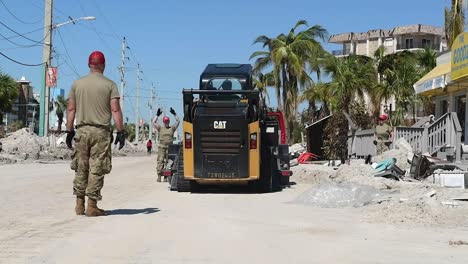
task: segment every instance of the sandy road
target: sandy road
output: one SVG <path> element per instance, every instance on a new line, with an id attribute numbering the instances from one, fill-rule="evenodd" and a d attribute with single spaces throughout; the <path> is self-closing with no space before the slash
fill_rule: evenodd
<path id="1" fill-rule="evenodd" d="M 95 218 L 74 216 L 74 199 L 71 185 L 73 174 L 67 163 L 45 164 L 9 165 L 0 167 L 0 263 L 330 263 L 468 263 L 468 246 L 449 246 L 448 240 L 468 240 L 468 230 L 458 229 L 419 229 L 380 225 L 365 224 L 360 221 L 359 209 L 320 209 L 288 203 L 308 187 L 301 184 L 278 193 L 266 194 L 207 193 L 201 194 L 176 193 L 168 191 L 166 184 L 156 183 L 153 173 L 155 156 L 119 158 L 114 160 L 114 170 L 106 179 L 101 207 L 110 211 L 110 216 Z"/>

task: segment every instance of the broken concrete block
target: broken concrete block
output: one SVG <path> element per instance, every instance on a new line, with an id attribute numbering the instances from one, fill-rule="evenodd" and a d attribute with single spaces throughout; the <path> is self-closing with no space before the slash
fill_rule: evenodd
<path id="1" fill-rule="evenodd" d="M 434 173 L 434 182 L 432 183 L 439 184 L 440 184 L 441 187 L 458 188 L 464 189 L 468 188 L 468 172 L 464 171 L 457 172 L 453 171 L 440 171 L 442 172 Z"/>

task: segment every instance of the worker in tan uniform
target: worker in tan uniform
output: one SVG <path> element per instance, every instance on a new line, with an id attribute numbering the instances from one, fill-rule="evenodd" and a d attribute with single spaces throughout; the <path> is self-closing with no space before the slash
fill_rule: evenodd
<path id="1" fill-rule="evenodd" d="M 89 74 L 74 82 L 68 97 L 67 130 L 66 144 L 70 149 L 74 138 L 75 147 L 72 158 L 71 169 L 75 171 L 75 176 L 73 184 L 73 193 L 76 197 L 75 211 L 77 215 L 96 216 L 105 215 L 105 211 L 97 208 L 97 201 L 102 199 L 101 192 L 104 182 L 104 175 L 110 173 L 112 168 L 111 159 L 111 150 L 112 138 L 111 119 L 113 118 L 117 133 L 114 144 L 119 143 L 119 150 L 124 146 L 126 134 L 123 125 L 123 119 L 120 104 L 120 98 L 116 84 L 103 75 L 105 67 L 105 58 L 103 53 L 96 51 L 90 54 L 88 64 L 90 70 Z M 85 212 L 85 196 L 89 197 Z M 77 130 L 75 134 L 74 125 L 75 117 Z"/>
<path id="2" fill-rule="evenodd" d="M 157 109 L 157 115 L 153 122 L 155 129 L 158 131 L 159 135 L 157 163 L 156 170 L 157 168 L 157 182 L 161 182 L 161 177 L 164 169 L 164 165 L 168 158 L 168 149 L 170 144 L 172 144 L 174 138 L 174 134 L 178 127 L 180 121 L 174 109 L 170 107 L 170 113 L 176 118 L 176 123 L 172 126 L 170 126 L 170 119 L 167 115 L 163 117 L 163 124 L 162 126 L 158 124 L 158 119 L 162 113 L 161 109 Z M 167 177 L 165 177 L 163 181 L 167 181 Z"/>
<path id="3" fill-rule="evenodd" d="M 379 115 L 379 120 L 377 125 L 375 128 L 376 140 L 375 138 L 374 143 L 377 147 L 377 155 L 379 155 L 386 151 L 388 151 L 391 143 L 392 131 L 392 130 L 391 126 L 387 124 L 388 116 L 384 114 L 380 116 Z"/>

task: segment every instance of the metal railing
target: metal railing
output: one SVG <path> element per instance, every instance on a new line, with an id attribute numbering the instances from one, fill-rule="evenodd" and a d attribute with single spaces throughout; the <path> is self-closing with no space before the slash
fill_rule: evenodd
<path id="1" fill-rule="evenodd" d="M 343 56 L 351 54 L 351 50 L 347 49 L 345 50 L 341 49 L 339 50 L 333 50 L 332 53 L 333 56 Z"/>
<path id="2" fill-rule="evenodd" d="M 423 44 L 417 45 L 413 45 L 413 47 L 408 47 L 407 48 L 406 43 L 399 43 L 396 45 L 396 49 L 398 50 L 415 49 L 425 49 L 427 47 L 431 48 L 433 50 L 437 50 L 437 52 L 440 48 L 440 46 L 435 44 L 431 45 L 421 45 Z"/>

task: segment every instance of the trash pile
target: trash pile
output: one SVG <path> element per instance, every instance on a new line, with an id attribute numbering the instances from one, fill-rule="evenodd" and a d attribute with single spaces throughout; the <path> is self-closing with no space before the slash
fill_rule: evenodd
<path id="1" fill-rule="evenodd" d="M 2 145 L 2 150 L 0 153 L 0 164 L 12 163 L 29 160 L 45 160 L 70 159 L 71 155 L 71 151 L 67 149 L 65 145 L 61 145 L 53 147 L 52 148 L 48 138 L 42 138 L 33 133 L 26 128 L 24 128 L 10 134 L 5 138 L 1 139 Z"/>
<path id="2" fill-rule="evenodd" d="M 118 150 L 118 145 L 116 145 L 112 144 L 112 152 L 113 156 L 126 156 L 130 154 L 145 152 L 146 152 L 146 143 L 141 142 L 139 143 L 131 142 L 127 140 L 126 141 L 124 147 L 120 150 Z"/>
<path id="3" fill-rule="evenodd" d="M 292 202 L 298 204 L 312 205 L 324 208 L 354 207 L 361 207 L 370 204 L 375 198 L 379 197 L 379 191 L 376 189 L 370 186 L 351 183 L 341 183 L 327 182 L 302 194 Z"/>
<path id="4" fill-rule="evenodd" d="M 7 137 L 0 139 L 0 164 L 7 164 L 21 162 L 43 160 L 41 161 L 64 160 L 70 160 L 73 151 L 67 148 L 65 141 L 67 135 L 63 133 L 60 135 L 53 135 L 49 137 L 40 137 L 26 128 L 24 128 L 7 135 Z M 117 149 L 117 146 L 113 145 L 113 156 L 125 156 L 129 154 L 146 151 L 146 145 L 142 143 L 136 144 L 127 141 L 124 147 L 120 150 Z"/>
<path id="5" fill-rule="evenodd" d="M 291 169 L 294 175 L 293 179 L 298 182 L 311 184 L 312 187 L 299 196 L 293 203 L 329 208 L 348 207 L 357 207 L 361 212 L 363 221 L 393 224 L 436 226 L 441 225 L 463 225 L 468 227 L 468 176 L 468 172 L 446 161 L 424 155 L 414 153 L 404 139 L 396 143 L 399 148 L 384 152 L 381 156 L 369 157 L 365 160 L 351 160 L 346 164 L 340 165 L 336 170 L 326 164 L 321 165 L 301 164 Z"/>

